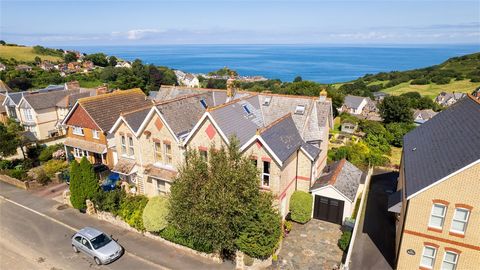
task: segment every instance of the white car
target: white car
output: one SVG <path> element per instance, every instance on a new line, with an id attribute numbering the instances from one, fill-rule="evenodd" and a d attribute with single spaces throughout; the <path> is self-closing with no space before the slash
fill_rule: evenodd
<path id="1" fill-rule="evenodd" d="M 86 227 L 76 232 L 72 237 L 72 247 L 74 252 L 77 253 L 81 251 L 93 258 L 97 265 L 106 264 L 110 263 L 117 259 L 122 255 L 124 251 L 122 247 L 114 240 L 110 237 L 104 233 L 96 229 L 90 227 Z"/>

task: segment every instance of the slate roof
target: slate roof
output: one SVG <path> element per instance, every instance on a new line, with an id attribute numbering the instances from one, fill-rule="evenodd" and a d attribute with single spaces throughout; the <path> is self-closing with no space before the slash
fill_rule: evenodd
<path id="1" fill-rule="evenodd" d="M 133 130 L 136 133 L 145 119 L 148 114 L 153 106 L 154 105 L 150 105 L 150 106 L 133 111 L 128 112 L 122 115 L 127 123 Z"/>
<path id="2" fill-rule="evenodd" d="M 76 92 L 69 90 L 65 90 L 61 91 L 43 92 L 36 93 L 32 93 L 25 95 L 24 94 L 24 98 L 28 103 L 34 110 L 38 110 L 57 107 L 56 106 L 56 104 L 65 97 Z"/>
<path id="3" fill-rule="evenodd" d="M 426 109 L 422 110 L 415 110 L 413 116 L 415 120 L 419 115 L 423 120 L 428 120 L 435 116 L 438 113 L 436 112 L 435 112 L 431 109 Z"/>
<path id="4" fill-rule="evenodd" d="M 177 86 L 161 86 L 159 91 L 150 91 L 148 98 L 157 101 L 164 101 L 174 99 L 181 96 L 196 94 L 200 94 L 211 93 L 213 101 L 215 106 L 222 104 L 226 102 L 227 98 L 226 90 L 216 89 L 196 88 Z M 233 99 L 244 97 L 248 95 L 248 93 L 242 92 L 237 92 Z"/>
<path id="5" fill-rule="evenodd" d="M 65 90 L 65 89 L 64 85 L 50 85 L 45 88 L 32 91 L 14 92 L 8 92 L 7 95 L 8 99 L 12 102 L 13 102 L 15 106 L 18 105 L 23 96 L 26 96 L 30 94 L 44 93 L 49 92 L 57 91 L 61 91 Z"/>
<path id="6" fill-rule="evenodd" d="M 355 199 L 359 185 L 364 183 L 365 179 L 365 174 L 359 169 L 351 163 L 345 159 L 341 160 L 329 165 L 325 168 L 324 172 L 316 181 L 311 188 L 311 190 L 315 190 L 330 185 L 334 187 L 351 201 Z"/>
<path id="7" fill-rule="evenodd" d="M 104 131 L 109 131 L 122 112 L 126 112 L 138 109 L 152 104 L 152 101 L 147 99 L 145 95 L 141 89 L 138 88 L 134 89 L 116 91 L 112 93 L 79 99 L 78 102 L 92 118 L 99 127 Z"/>
<path id="8" fill-rule="evenodd" d="M 13 90 L 2 80 L 0 80 L 0 93 L 5 92 L 10 92 Z"/>
<path id="9" fill-rule="evenodd" d="M 480 159 L 480 103 L 470 96 L 467 98 L 462 99 L 404 136 L 403 158 L 405 179 L 405 190 L 407 198 L 447 176 Z"/>
<path id="10" fill-rule="evenodd" d="M 95 91 L 91 91 L 87 90 L 88 91 L 81 91 L 80 89 L 80 92 L 77 91 L 73 93 L 66 96 L 59 101 L 58 101 L 56 105 L 57 107 L 66 108 L 71 108 L 75 104 L 78 99 L 88 97 L 93 96 L 96 94 Z"/>
<path id="11" fill-rule="evenodd" d="M 346 95 L 344 101 L 344 105 L 345 105 L 349 108 L 353 108 L 357 109 L 363 101 L 366 98 L 364 97 L 350 95 Z"/>

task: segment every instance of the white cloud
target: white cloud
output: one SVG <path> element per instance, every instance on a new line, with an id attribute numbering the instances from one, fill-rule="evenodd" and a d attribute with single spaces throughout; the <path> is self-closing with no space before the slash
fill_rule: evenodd
<path id="1" fill-rule="evenodd" d="M 157 29 L 133 29 L 135 30 L 130 30 L 126 32 L 127 36 L 127 39 L 132 40 L 136 40 L 141 39 L 148 35 L 149 34 L 156 33 L 158 33 L 163 32 Z"/>

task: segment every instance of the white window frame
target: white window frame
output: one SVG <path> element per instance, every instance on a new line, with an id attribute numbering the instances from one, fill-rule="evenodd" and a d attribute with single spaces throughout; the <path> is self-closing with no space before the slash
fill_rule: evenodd
<path id="1" fill-rule="evenodd" d="M 442 262 L 441 269 L 443 269 L 444 264 L 447 263 L 452 264 L 454 265 L 453 270 L 455 270 L 457 267 L 459 254 L 455 252 L 451 251 L 445 251 Z M 447 253 L 454 254 L 455 256 L 455 261 L 451 262 L 452 261 L 446 261 L 446 257 Z"/>
<path id="2" fill-rule="evenodd" d="M 165 194 L 167 193 L 166 182 L 165 180 L 158 179 L 154 179 L 156 180 L 156 184 L 155 187 L 157 191 L 157 194 Z M 159 188 L 159 184 L 162 183 L 163 183 L 163 190 Z M 160 186 L 162 186 L 161 184 Z"/>
<path id="3" fill-rule="evenodd" d="M 92 130 L 92 137 L 95 139 L 99 139 L 99 131 L 97 130 Z"/>
<path id="4" fill-rule="evenodd" d="M 300 115 L 304 115 L 306 108 L 306 106 L 304 105 L 297 105 L 295 109 L 294 115 L 295 114 Z"/>
<path id="5" fill-rule="evenodd" d="M 451 232 L 464 235 L 466 231 L 470 215 L 470 210 L 465 208 L 459 207 L 458 207 L 454 209 L 454 214 L 453 214 L 451 226 L 450 231 Z M 458 210 L 463 210 L 467 211 L 467 215 L 465 220 L 459 220 L 455 219 L 455 214 L 457 211 Z M 464 229 L 464 231 L 460 231 L 453 229 L 453 223 L 455 222 L 460 222 L 465 224 Z"/>
<path id="6" fill-rule="evenodd" d="M 162 143 L 157 141 L 158 142 L 154 142 L 154 154 L 155 162 L 160 163 L 163 161 L 163 157 L 162 146 L 161 148 Z"/>
<path id="7" fill-rule="evenodd" d="M 74 135 L 83 136 L 84 136 L 84 131 L 82 127 L 74 126 L 72 126 L 72 132 Z"/>
<path id="8" fill-rule="evenodd" d="M 430 214 L 429 222 L 428 223 L 428 227 L 433 228 L 439 229 L 443 229 L 443 227 L 445 222 L 445 218 L 447 210 L 447 205 L 439 203 L 434 203 L 432 206 Z M 435 206 L 440 206 L 444 207 L 443 216 L 434 215 L 433 212 Z M 441 226 L 436 226 L 431 224 L 433 215 L 435 217 L 441 218 L 442 219 Z"/>
<path id="9" fill-rule="evenodd" d="M 84 150 L 83 150 L 79 148 L 74 147 L 73 149 L 73 153 L 74 157 L 79 158 L 81 158 L 85 156 L 88 156 L 88 151 Z"/>
<path id="10" fill-rule="evenodd" d="M 24 109 L 24 114 L 27 122 L 28 121 L 33 121 L 33 115 L 31 109 Z"/>
<path id="11" fill-rule="evenodd" d="M 427 245 L 426 244 L 423 248 L 423 250 L 420 259 L 420 266 L 423 267 L 430 269 L 433 269 L 434 267 L 437 254 L 438 251 L 436 247 L 431 246 Z M 423 258 L 423 257 L 427 257 L 428 258 L 433 259 L 433 264 L 431 266 L 425 265 L 422 264 Z M 430 248 L 434 250 L 434 252 L 433 257 L 427 256 L 425 254 L 425 250 L 428 248 Z"/>
<path id="12" fill-rule="evenodd" d="M 167 164 L 172 164 L 173 160 L 172 151 L 172 145 L 169 143 L 163 142 L 163 153 L 164 163 Z M 171 151 L 166 151 L 169 149 Z"/>
<path id="13" fill-rule="evenodd" d="M 122 155 L 127 155 L 126 141 L 126 137 L 123 135 L 121 135 L 121 145 Z"/>
<path id="14" fill-rule="evenodd" d="M 271 162 L 267 161 L 263 161 L 262 173 L 261 186 L 264 187 L 268 188 L 270 187 L 270 183 L 271 177 L 270 179 L 271 167 Z M 265 173 L 265 164 L 267 163 L 269 164 L 268 168 L 268 173 Z M 266 176 L 268 180 L 268 184 L 266 186 L 264 182 Z"/>
<path id="15" fill-rule="evenodd" d="M 129 136 L 127 137 L 128 139 L 128 155 L 130 156 L 134 156 L 135 154 L 134 146 L 133 137 Z"/>

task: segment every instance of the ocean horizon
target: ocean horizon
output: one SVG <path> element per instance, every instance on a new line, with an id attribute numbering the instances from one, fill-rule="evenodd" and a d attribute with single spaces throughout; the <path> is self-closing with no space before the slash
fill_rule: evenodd
<path id="1" fill-rule="evenodd" d="M 477 52 L 480 52 L 480 45 L 473 44 L 463 45 L 321 45 L 308 44 L 296 45 L 279 44 L 275 45 L 268 44 L 262 45 L 186 45 L 134 45 L 82 46 L 54 46 L 58 48 L 73 49 L 86 53 L 102 52 L 108 55 L 113 55 L 125 60 L 132 61 L 138 58 L 147 64 L 154 64 L 193 73 L 207 73 L 224 67 L 228 67 L 237 71 L 240 75 L 249 76 L 259 75 L 271 79 L 279 79 L 283 81 L 292 81 L 296 76 L 300 76 L 304 79 L 324 83 L 333 83 L 350 81 L 368 74 L 372 74 L 380 72 L 401 71 L 426 67 L 442 63 L 449 58 Z"/>

